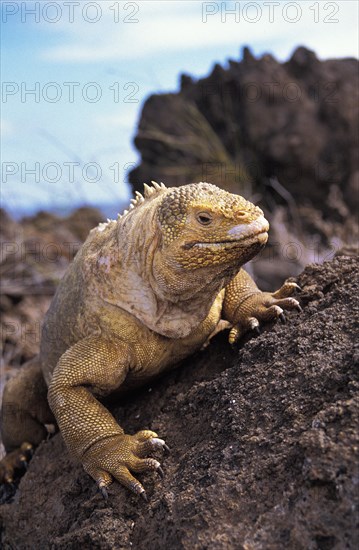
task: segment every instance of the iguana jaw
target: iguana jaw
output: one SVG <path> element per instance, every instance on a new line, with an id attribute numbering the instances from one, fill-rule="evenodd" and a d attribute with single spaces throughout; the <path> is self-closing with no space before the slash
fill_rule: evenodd
<path id="1" fill-rule="evenodd" d="M 234 239 L 222 241 L 210 242 L 195 242 L 184 245 L 184 248 L 188 249 L 195 248 L 207 248 L 211 249 L 222 248 L 224 247 L 227 248 L 246 247 L 256 242 L 259 242 L 264 245 L 267 241 L 268 237 L 268 233 L 265 231 L 257 234 L 250 237 L 243 237 L 238 239 Z"/>
<path id="2" fill-rule="evenodd" d="M 239 247 L 239 248 L 246 247 L 256 243 L 258 244 L 265 245 L 268 239 L 268 235 L 269 225 L 264 216 L 259 216 L 257 219 L 249 224 L 239 224 L 230 229 L 227 234 L 228 238 L 211 241 L 195 241 L 189 242 L 184 245 L 184 249 L 203 248 L 217 250 L 220 248 L 225 248 L 227 249 Z"/>

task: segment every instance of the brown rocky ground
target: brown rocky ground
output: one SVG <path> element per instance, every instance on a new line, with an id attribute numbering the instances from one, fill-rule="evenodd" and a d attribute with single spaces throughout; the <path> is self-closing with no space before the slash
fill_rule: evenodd
<path id="1" fill-rule="evenodd" d="M 17 222 L 10 217 L 5 210 L 0 209 L 0 304 L 1 320 L 0 324 L 1 366 L 0 386 L 21 364 L 38 353 L 41 322 L 58 284 L 72 259 L 93 227 L 103 220 L 102 214 L 95 208 L 83 207 L 73 211 L 68 217 L 61 217 L 51 213 L 42 211 L 34 216 L 25 218 Z"/>
<path id="2" fill-rule="evenodd" d="M 35 454 L 14 498 L 1 506 L 2 547 L 6 549 L 76 549 L 80 548 L 197 549 L 302 549 L 337 550 L 358 548 L 358 450 L 359 384 L 357 368 L 359 353 L 357 338 L 359 305 L 358 259 L 339 257 L 322 265 L 310 265 L 299 277 L 303 314 L 289 314 L 287 324 L 269 327 L 258 337 L 249 339 L 238 348 L 232 349 L 227 345 L 225 335 L 221 335 L 203 352 L 189 359 L 179 368 L 112 408 L 116 417 L 129 433 L 147 427 L 165 437 L 173 452 L 162 459 L 165 472 L 165 480 L 146 474 L 142 478 L 149 496 L 149 504 L 141 501 L 116 484 L 111 487 L 109 500 L 105 502 L 81 467 L 70 460 L 60 434 L 42 444 Z"/>

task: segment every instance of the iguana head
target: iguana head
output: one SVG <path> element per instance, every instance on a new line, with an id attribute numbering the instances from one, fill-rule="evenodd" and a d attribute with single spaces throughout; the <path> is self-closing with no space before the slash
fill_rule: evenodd
<path id="1" fill-rule="evenodd" d="M 205 183 L 197 183 L 169 189 L 163 195 L 158 210 L 158 221 L 162 236 L 160 245 L 156 254 L 154 265 L 155 276 L 163 288 L 167 287 L 173 291 L 185 292 L 185 279 L 189 284 L 188 292 L 202 281 L 204 287 L 209 279 L 218 281 L 222 276 L 224 284 L 237 273 L 240 267 L 258 253 L 267 241 L 269 225 L 260 209 L 240 196 L 229 193 L 211 184 Z"/>
<path id="2" fill-rule="evenodd" d="M 240 196 L 231 194 L 208 183 L 192 184 L 169 189 L 152 181 L 152 186 L 144 185 L 144 195 L 137 192 L 128 209 L 116 220 L 110 220 L 91 232 L 91 236 L 84 246 L 86 260 L 82 268 L 92 287 L 89 292 L 99 294 L 104 302 L 128 311 L 150 329 L 167 337 L 178 338 L 187 336 L 206 318 L 211 307 L 218 294 L 237 273 L 242 265 L 258 253 L 267 240 L 268 223 L 260 209 Z"/>

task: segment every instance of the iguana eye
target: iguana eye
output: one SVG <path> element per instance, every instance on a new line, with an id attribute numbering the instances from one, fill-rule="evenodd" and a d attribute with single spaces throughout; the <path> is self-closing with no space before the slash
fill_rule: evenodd
<path id="1" fill-rule="evenodd" d="M 212 217 L 206 212 L 201 212 L 197 214 L 197 218 L 196 216 L 198 222 L 203 225 L 209 225 L 212 221 Z"/>

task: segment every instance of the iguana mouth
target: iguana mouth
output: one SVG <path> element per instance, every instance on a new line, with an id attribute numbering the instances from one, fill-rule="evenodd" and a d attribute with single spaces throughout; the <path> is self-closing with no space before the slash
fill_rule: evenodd
<path id="1" fill-rule="evenodd" d="M 241 236 L 240 238 L 220 241 L 206 242 L 195 242 L 197 241 L 186 243 L 184 246 L 185 249 L 200 248 L 220 248 L 224 246 L 233 248 L 237 246 L 242 246 L 243 242 L 249 243 L 247 241 L 256 240 L 259 236 L 263 236 L 263 245 L 267 241 L 268 235 L 267 231 L 263 230 L 256 233 L 257 234 L 245 235 Z"/>

